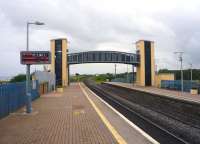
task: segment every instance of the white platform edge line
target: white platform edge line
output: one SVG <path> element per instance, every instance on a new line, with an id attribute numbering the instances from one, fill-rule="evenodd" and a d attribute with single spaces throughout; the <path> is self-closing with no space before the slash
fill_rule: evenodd
<path id="1" fill-rule="evenodd" d="M 92 91 L 84 84 L 85 87 L 94 95 L 101 101 L 111 109 L 124 120 L 133 128 L 136 130 L 142 135 L 150 141 L 151 143 L 156 144 L 161 144 L 149 135 L 136 125 L 129 120 L 123 115 L 109 104 L 97 95 Z"/>

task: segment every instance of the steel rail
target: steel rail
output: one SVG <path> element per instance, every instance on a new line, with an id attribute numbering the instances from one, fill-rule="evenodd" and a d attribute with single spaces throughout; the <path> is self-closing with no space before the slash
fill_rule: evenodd
<path id="1" fill-rule="evenodd" d="M 189 142 L 187 142 L 181 138 L 175 135 L 169 131 L 160 126 L 149 119 L 143 116 L 137 112 L 133 111 L 132 109 L 121 102 L 118 102 L 120 101 L 115 99 L 117 98 L 113 98 L 113 96 L 107 92 L 100 88 L 96 86 L 92 85 L 85 84 L 92 90 L 92 91 L 100 93 L 102 95 L 114 103 L 120 106 L 122 106 L 120 107 L 128 111 L 129 111 L 129 112 L 134 114 L 144 121 L 151 125 L 152 125 L 163 132 L 169 135 L 177 140 L 181 143 L 185 144 L 189 144 Z"/>

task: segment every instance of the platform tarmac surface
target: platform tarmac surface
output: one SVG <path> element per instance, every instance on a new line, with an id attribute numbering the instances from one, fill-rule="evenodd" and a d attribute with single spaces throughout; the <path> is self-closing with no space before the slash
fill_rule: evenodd
<path id="1" fill-rule="evenodd" d="M 150 140 L 133 128 L 125 121 L 112 110 L 108 107 L 101 101 L 88 89 L 82 84 L 75 83 L 66 88 L 63 93 L 59 93 L 53 92 L 42 96 L 38 99 L 33 102 L 33 113 L 29 115 L 24 114 L 24 108 L 23 108 L 7 117 L 0 120 L 0 144 L 112 144 L 119 143 L 123 144 L 127 143 L 136 144 L 143 144 L 152 143 Z"/>
<path id="2" fill-rule="evenodd" d="M 105 82 L 109 84 L 118 86 L 127 88 L 135 90 L 149 93 L 154 94 L 155 94 L 168 97 L 176 99 L 178 99 L 182 100 L 196 103 L 200 103 L 200 94 L 195 94 L 193 95 L 188 92 L 184 92 L 172 90 L 163 89 L 154 87 L 150 87 L 136 86 L 132 84 L 128 83 L 116 82 Z"/>

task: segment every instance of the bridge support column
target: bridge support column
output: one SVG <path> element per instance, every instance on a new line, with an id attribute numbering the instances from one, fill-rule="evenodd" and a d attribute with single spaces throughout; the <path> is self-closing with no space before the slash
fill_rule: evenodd
<path id="1" fill-rule="evenodd" d="M 150 41 L 147 41 L 141 40 L 136 42 L 136 46 L 137 52 L 140 56 L 140 63 L 137 67 L 136 80 L 136 84 L 142 86 L 152 86 L 154 85 L 155 73 L 155 69 L 154 52 L 154 42 Z"/>
<path id="2" fill-rule="evenodd" d="M 67 44 L 67 39 L 53 39 L 55 40 L 51 40 L 51 56 L 52 54 L 51 61 L 51 72 L 55 75 L 56 83 L 56 87 L 64 87 L 68 86 L 69 81 L 68 68 L 68 62 L 67 55 L 68 51 Z"/>

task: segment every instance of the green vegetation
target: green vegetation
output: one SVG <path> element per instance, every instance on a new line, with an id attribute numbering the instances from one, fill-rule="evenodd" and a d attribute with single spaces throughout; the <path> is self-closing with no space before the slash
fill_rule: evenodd
<path id="1" fill-rule="evenodd" d="M 90 75 L 82 74 L 84 75 L 76 74 L 74 76 L 70 76 L 70 82 L 75 82 L 84 81 L 86 79 L 91 79 L 99 83 L 104 82 L 105 82 L 107 77 L 105 75 L 107 74 L 94 75 Z"/>
<path id="2" fill-rule="evenodd" d="M 107 81 L 111 81 L 114 77 L 114 75 L 109 73 L 105 74 L 94 75 L 92 78 L 96 83 L 102 83 Z"/>
<path id="3" fill-rule="evenodd" d="M 75 82 L 82 81 L 86 79 L 91 79 L 98 83 L 100 83 L 104 82 L 109 81 L 114 78 L 114 75 L 109 73 L 105 74 L 91 75 L 82 74 L 84 75 L 76 74 L 74 75 L 76 76 L 70 76 L 70 82 Z"/>
<path id="4" fill-rule="evenodd" d="M 109 73 L 105 73 L 107 74 L 102 74 L 88 75 L 84 74 L 84 75 L 77 74 L 73 76 L 70 76 L 70 81 L 73 82 L 82 81 L 89 78 L 93 80 L 98 83 L 100 83 L 113 80 L 113 79 L 117 79 L 117 81 L 119 81 L 126 82 L 127 78 L 127 73 L 122 73 L 118 74 L 115 76 L 116 75 Z M 172 70 L 164 69 L 160 69 L 158 73 L 174 73 L 175 75 L 175 80 L 180 80 L 180 70 Z M 200 69 L 195 69 L 191 70 L 193 71 L 193 80 L 196 80 L 200 81 Z M 184 80 L 190 80 L 191 78 L 191 76 L 190 69 L 187 69 L 183 71 L 184 75 Z M 130 81 L 131 81 L 133 77 L 132 78 L 133 73 L 132 72 L 128 73 L 129 77 L 128 75 Z M 134 78 L 136 78 L 136 74 L 134 72 Z"/>
<path id="5" fill-rule="evenodd" d="M 26 75 L 24 74 L 19 74 L 11 78 L 10 82 L 14 83 L 15 82 L 19 82 L 26 81 Z"/>
<path id="6" fill-rule="evenodd" d="M 82 74 L 84 75 L 76 74 L 74 76 L 70 76 L 70 82 L 75 82 L 82 81 L 86 79 L 91 79 L 95 81 L 97 83 L 102 83 L 108 81 L 110 81 L 116 78 L 122 78 L 126 79 L 127 75 L 127 73 L 124 73 L 118 74 L 115 76 L 116 75 L 109 73 L 105 73 L 107 74 L 100 74 L 88 75 Z M 130 76 L 132 73 L 129 73 Z"/>
<path id="7" fill-rule="evenodd" d="M 83 75 L 77 74 L 73 76 L 70 76 L 70 82 L 75 82 L 82 81 L 88 78 L 92 77 L 92 75 L 88 75 L 84 74 Z"/>
<path id="8" fill-rule="evenodd" d="M 175 74 L 175 78 L 176 80 L 180 80 L 181 76 L 181 74 L 180 70 L 174 70 L 162 69 L 157 73 L 174 73 Z M 200 80 L 200 69 L 193 69 L 192 71 L 193 77 L 192 75 L 193 79 L 194 80 Z M 191 78 L 191 73 L 190 69 L 185 69 L 187 70 L 183 70 L 183 74 L 184 80 L 190 80 Z"/>

